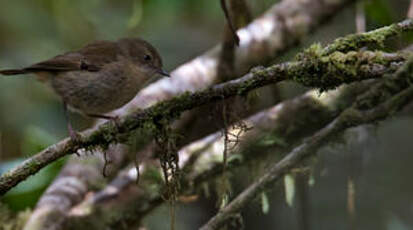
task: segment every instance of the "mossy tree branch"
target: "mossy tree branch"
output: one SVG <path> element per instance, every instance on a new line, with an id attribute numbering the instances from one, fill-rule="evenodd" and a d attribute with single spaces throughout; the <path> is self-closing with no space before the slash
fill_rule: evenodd
<path id="1" fill-rule="evenodd" d="M 386 79 L 359 97 L 352 106 L 344 111 L 333 121 L 325 127 L 309 138 L 302 144 L 295 148 L 285 157 L 270 168 L 266 172 L 258 181 L 252 184 L 240 194 L 216 215 L 208 221 L 209 222 L 199 229 L 203 230 L 212 230 L 220 228 L 243 208 L 270 184 L 272 184 L 286 174 L 291 169 L 308 157 L 317 153 L 317 150 L 329 143 L 335 137 L 347 129 L 353 127 L 382 120 L 390 116 L 401 109 L 413 99 L 413 87 L 411 83 L 413 79 L 413 57 L 411 57 L 407 63 L 390 79 Z"/>
<path id="2" fill-rule="evenodd" d="M 269 109 L 259 112 L 244 121 L 253 128 L 241 137 L 242 141 L 239 146 L 231 151 L 231 155 L 235 154 L 243 157 L 229 161 L 226 168 L 228 172 L 232 171 L 253 161 L 259 161 L 271 155 L 284 155 L 290 149 L 301 141 L 306 136 L 321 128 L 327 123 L 333 120 L 337 114 L 350 105 L 360 93 L 367 90 L 373 82 L 365 82 L 360 84 L 343 87 L 338 90 L 326 92 L 319 96 L 315 89 L 294 99 L 285 101 Z M 154 176 L 146 176 L 146 166 L 142 173 L 139 188 L 146 188 L 144 180 L 151 178 L 150 184 L 157 184 L 156 189 L 147 189 L 142 192 L 130 192 L 136 179 L 133 175 L 134 168 L 132 167 L 114 179 L 109 186 L 89 197 L 71 213 L 82 213 L 82 215 L 69 215 L 66 221 L 72 229 L 77 229 L 88 224 L 89 229 L 102 229 L 101 220 L 93 226 L 89 223 L 96 223 L 90 219 L 107 220 L 104 225 L 117 226 L 121 223 L 125 223 L 129 226 L 138 222 L 153 210 L 164 202 L 161 192 L 162 180 L 154 181 Z M 215 161 L 222 158 L 223 153 L 220 149 L 223 141 L 222 133 L 218 132 L 208 136 L 189 145 L 179 151 L 181 167 L 183 173 L 180 192 L 184 194 L 193 195 L 204 183 L 219 177 L 223 170 L 223 163 Z M 276 137 L 286 144 L 278 142 L 268 143 Z M 114 213 L 122 213 L 113 218 L 106 218 Z M 152 168 L 148 174 L 153 174 Z M 128 197 L 128 199 L 119 199 L 122 197 Z M 86 210 L 96 210 L 90 213 Z M 291 114 L 296 114 L 292 118 Z"/>
<path id="3" fill-rule="evenodd" d="M 34 174 L 50 163 L 62 157 L 76 152 L 82 149 L 91 150 L 97 147 L 105 149 L 112 143 L 123 141 L 133 131 L 144 129 L 156 132 L 156 125 L 163 121 L 170 122 L 178 118 L 182 112 L 201 106 L 238 95 L 244 95 L 250 91 L 264 86 L 286 80 L 294 80 L 307 86 L 316 87 L 324 90 L 336 87 L 342 84 L 367 79 L 380 77 L 384 74 L 394 72 L 405 59 L 403 55 L 387 54 L 380 52 L 353 52 L 345 53 L 329 51 L 327 56 L 322 55 L 326 50 L 314 45 L 311 49 L 300 55 L 298 61 L 285 63 L 264 68 L 256 68 L 242 78 L 218 85 L 198 92 L 190 93 L 189 92 L 160 103 L 141 111 L 136 111 L 121 118 L 118 127 L 108 121 L 95 129 L 83 131 L 81 141 L 77 142 L 67 139 L 46 149 L 25 161 L 20 165 L 8 172 L 0 176 L 0 195 L 6 192 L 29 176 Z M 383 31 L 376 37 L 380 41 L 413 29 L 413 20 L 407 20 L 379 30 Z M 360 37 L 366 36 L 371 37 L 372 32 L 358 35 L 354 41 L 355 45 L 359 42 L 365 43 Z M 340 47 L 340 39 L 333 43 Z M 352 36 L 348 39 L 344 39 L 347 44 Z M 385 33 L 389 30 L 398 32 Z"/>
<path id="4" fill-rule="evenodd" d="M 327 20 L 344 9 L 346 5 L 350 5 L 355 0 L 345 0 L 327 1 L 311 0 L 305 1 L 297 0 L 277 1 L 271 8 L 238 31 L 242 38 L 242 44 L 234 52 L 234 77 L 244 75 L 250 68 L 258 63 L 267 63 L 275 57 L 280 57 L 287 51 L 296 46 L 312 32 L 318 29 L 321 25 L 331 20 Z M 216 69 L 219 62 L 219 55 L 224 48 L 222 43 L 214 48 L 178 67 L 172 73 L 174 77 L 165 81 L 160 81 L 151 85 L 140 92 L 131 103 L 119 110 L 117 114 L 122 115 L 136 108 L 144 108 L 154 104 L 158 101 L 168 99 L 187 90 L 194 91 L 213 85 L 213 82 L 222 82 L 222 77 Z M 178 133 L 185 133 L 185 138 L 179 140 L 178 146 L 182 146 L 216 131 L 218 127 L 206 126 L 201 122 L 193 122 L 202 120 L 203 114 L 208 110 L 206 105 L 203 109 L 197 109 L 185 114 L 174 125 Z M 41 228 L 51 222 L 56 222 L 54 215 L 49 215 L 43 210 L 50 209 L 50 214 L 57 210 L 67 212 L 71 207 L 67 206 L 63 209 L 60 201 L 71 201 L 74 206 L 78 201 L 64 193 L 60 193 L 59 197 L 52 193 L 56 203 L 43 205 L 42 200 L 49 200 L 49 193 L 44 193 L 36 206 L 29 222 L 25 227 L 29 229 L 32 223 Z M 120 163 L 127 158 L 128 148 L 124 145 L 116 145 L 108 149 L 106 153 L 111 159 L 116 158 Z M 135 151 L 139 151 L 136 155 L 140 157 L 152 154 L 155 150 L 155 144 L 147 144 L 138 147 Z M 77 182 L 86 186 L 87 190 L 83 191 L 77 190 L 80 198 L 94 188 L 80 177 L 74 178 Z M 70 160 L 58 175 L 64 175 L 78 165 Z M 96 164 L 94 168 L 89 168 L 93 174 L 102 174 L 102 165 Z M 109 165 L 111 173 L 117 173 L 117 163 L 113 162 Z M 103 161 L 98 150 L 97 154 L 88 156 L 96 161 Z M 59 176 L 49 187 L 60 183 L 64 178 Z M 270 26 L 271 30 L 261 30 Z M 255 112 L 254 108 L 247 112 Z M 71 156 L 76 160 L 78 160 L 76 156 Z M 258 39 L 248 39 L 253 37 Z"/>

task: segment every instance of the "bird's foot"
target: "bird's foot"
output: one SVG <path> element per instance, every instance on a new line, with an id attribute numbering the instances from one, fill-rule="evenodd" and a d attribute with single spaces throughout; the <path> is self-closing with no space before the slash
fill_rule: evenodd
<path id="1" fill-rule="evenodd" d="M 111 120 L 114 124 L 116 126 L 117 130 L 119 130 L 121 126 L 121 124 L 119 116 L 115 115 L 117 116 L 113 116 L 111 119 Z"/>
<path id="2" fill-rule="evenodd" d="M 81 142 L 82 137 L 78 132 L 74 131 L 72 127 L 70 126 L 72 125 L 68 125 L 68 128 L 70 139 L 72 142 L 72 143 L 77 144 Z M 79 157 L 80 157 L 80 154 L 77 152 L 74 153 Z"/>
<path id="3" fill-rule="evenodd" d="M 69 131 L 70 139 L 75 143 L 80 143 L 81 141 L 82 136 L 77 132 L 72 130 L 73 131 Z"/>

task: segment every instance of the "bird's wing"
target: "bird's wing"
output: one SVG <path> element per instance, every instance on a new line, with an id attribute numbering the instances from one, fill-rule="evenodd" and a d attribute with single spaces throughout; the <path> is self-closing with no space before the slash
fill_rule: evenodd
<path id="1" fill-rule="evenodd" d="M 108 41 L 97 41 L 87 45 L 79 50 L 74 52 L 69 52 L 62 55 L 59 55 L 46 61 L 40 62 L 25 68 L 23 70 L 27 72 L 42 72 L 40 71 L 52 72 L 73 71 L 78 70 L 93 71 L 97 71 L 107 64 L 117 61 L 118 56 L 121 52 L 119 48 L 116 43 Z"/>
<path id="2" fill-rule="evenodd" d="M 18 69 L 10 69 L 0 70 L 0 74 L 5 75 L 15 75 L 31 73 L 42 72 L 54 72 L 67 71 L 78 70 L 82 69 L 82 55 L 77 54 L 73 53 L 69 53 L 60 55 L 45 61 L 37 63 L 27 67 Z"/>
<path id="3" fill-rule="evenodd" d="M 54 72 L 67 71 L 78 70 L 82 69 L 81 66 L 82 55 L 77 54 L 73 53 L 68 53 L 61 55 L 57 56 L 45 61 L 34 64 L 23 69 L 27 72 L 39 72 L 43 71 L 50 72 Z"/>

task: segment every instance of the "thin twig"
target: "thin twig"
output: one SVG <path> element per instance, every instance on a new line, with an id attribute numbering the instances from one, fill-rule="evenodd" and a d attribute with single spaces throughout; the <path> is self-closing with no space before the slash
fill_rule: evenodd
<path id="1" fill-rule="evenodd" d="M 221 0 L 221 5 L 227 19 L 227 23 L 224 31 L 222 44 L 218 62 L 217 70 L 220 77 L 217 82 L 223 82 L 231 79 L 237 76 L 234 69 L 235 63 L 235 51 L 236 47 L 234 46 L 239 46 L 240 39 L 236 32 L 236 30 L 248 24 L 252 19 L 251 13 L 249 8 L 245 0 Z"/>
<path id="2" fill-rule="evenodd" d="M 221 6 L 224 12 L 225 16 L 226 17 L 229 28 L 233 36 L 234 42 L 238 47 L 239 45 L 240 40 L 236 32 L 236 28 L 232 19 L 229 13 L 227 5 L 226 0 L 220 0 Z"/>

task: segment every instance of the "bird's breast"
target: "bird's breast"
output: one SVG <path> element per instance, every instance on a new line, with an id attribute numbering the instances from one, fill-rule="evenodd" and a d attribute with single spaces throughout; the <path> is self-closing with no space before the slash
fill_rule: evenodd
<path id="1" fill-rule="evenodd" d="M 79 71 L 62 72 L 57 76 L 52 78 L 51 84 L 56 93 L 61 96 L 64 101 L 73 107 L 85 113 L 90 113 L 101 114 L 106 113 L 121 107 L 133 99 L 140 89 L 139 75 L 129 66 L 118 63 L 113 63 L 113 64 L 106 66 L 97 72 Z"/>

